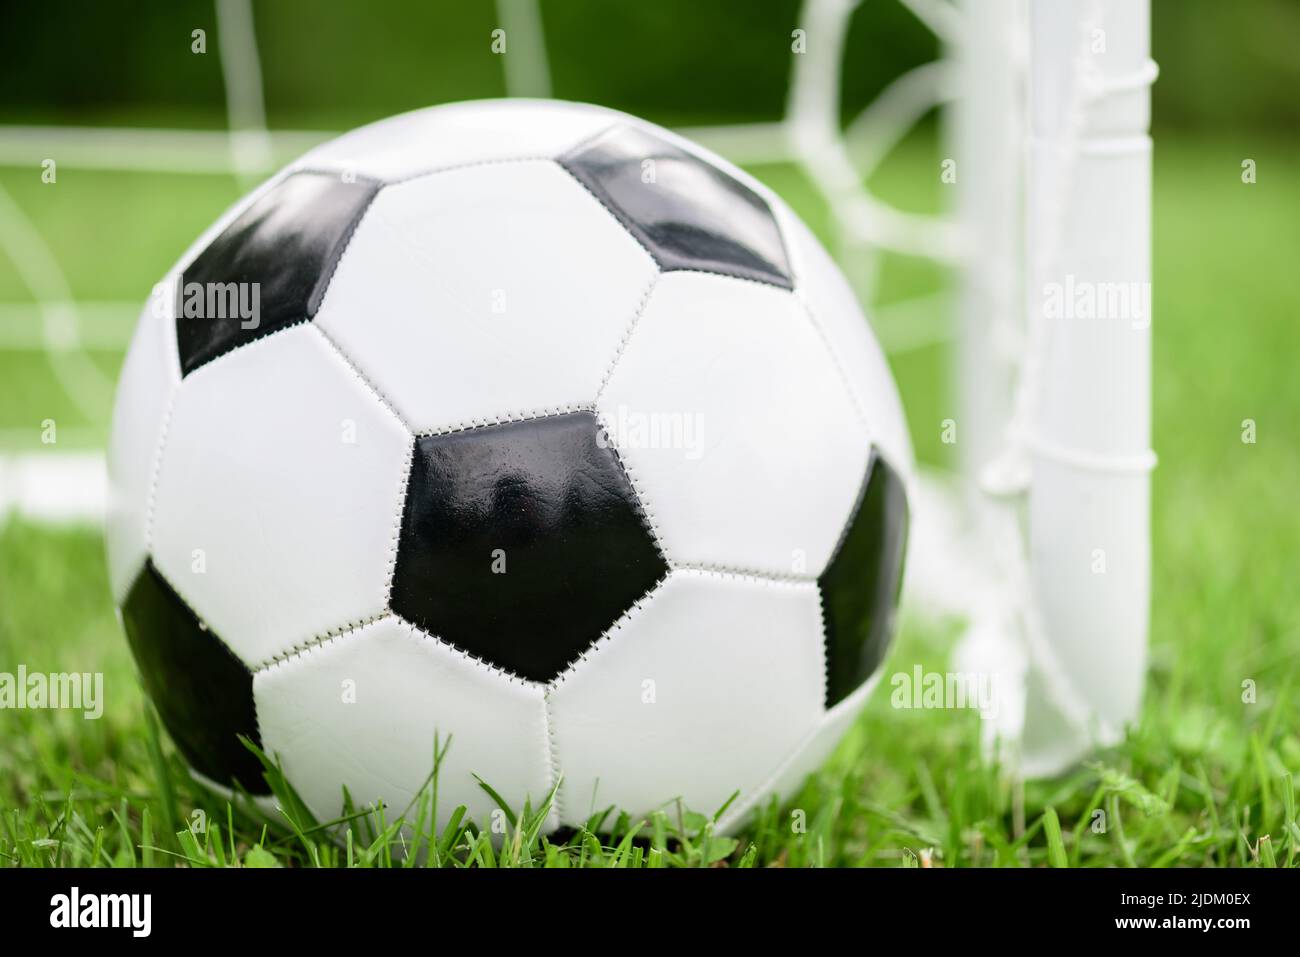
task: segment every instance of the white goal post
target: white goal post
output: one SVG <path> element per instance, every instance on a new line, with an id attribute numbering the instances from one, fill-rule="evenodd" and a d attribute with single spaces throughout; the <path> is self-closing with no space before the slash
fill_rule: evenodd
<path id="1" fill-rule="evenodd" d="M 1137 714 L 1144 682 L 1150 597 L 1149 472 L 1156 462 L 1151 447 L 1151 157 L 1149 88 L 1157 71 L 1149 56 L 1149 6 L 1146 0 L 1072 0 L 1031 7 L 1027 259 L 1028 294 L 1026 347 L 1011 422 L 1011 442 L 1028 453 L 1027 517 L 1029 583 L 1024 621 L 1030 664 L 1022 749 L 1027 771 L 1052 770 L 1077 758 L 1092 744 L 1114 744 Z"/>
<path id="2" fill-rule="evenodd" d="M 1150 590 L 1149 496 L 1151 391 L 1150 198 L 1149 88 L 1157 72 L 1149 56 L 1149 6 L 1146 0 L 966 0 L 962 32 L 954 50 L 963 92 L 954 102 L 954 141 L 960 164 L 958 217 L 965 247 L 957 356 L 961 427 L 962 507 L 974 567 L 985 571 L 965 597 L 970 627 L 957 656 L 959 668 L 999 674 L 1000 708 L 985 724 L 986 738 L 1007 744 L 1027 777 L 1060 772 L 1097 747 L 1116 743 L 1138 712 L 1145 673 Z"/>

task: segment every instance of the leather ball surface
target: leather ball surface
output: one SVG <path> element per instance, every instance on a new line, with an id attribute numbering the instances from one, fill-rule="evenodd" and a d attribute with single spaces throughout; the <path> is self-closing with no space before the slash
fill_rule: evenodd
<path id="1" fill-rule="evenodd" d="M 890 373 L 844 277 L 783 201 L 729 163 L 661 128 L 610 110 L 561 102 L 505 100 L 444 106 L 396 117 L 345 135 L 310 152 L 235 205 L 180 259 L 143 312 L 121 379 L 111 439 L 108 544 L 113 589 L 144 684 L 180 752 L 207 779 L 265 793 L 259 762 L 237 740 L 246 734 L 278 761 L 319 820 L 339 815 L 345 787 L 359 807 L 382 801 L 389 819 L 407 808 L 430 773 L 435 734 L 451 744 L 439 778 L 439 818 L 462 804 L 483 824 L 495 806 L 475 775 L 515 806 L 540 802 L 561 779 L 549 826 L 576 825 L 607 806 L 642 815 L 674 799 L 711 814 L 736 791 L 724 828 L 770 794 L 786 794 L 823 760 L 862 704 L 891 636 L 905 548 L 910 445 Z"/>

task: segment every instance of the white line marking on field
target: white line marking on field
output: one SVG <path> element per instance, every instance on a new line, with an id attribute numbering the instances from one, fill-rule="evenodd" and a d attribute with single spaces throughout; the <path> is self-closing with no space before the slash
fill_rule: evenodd
<path id="1" fill-rule="evenodd" d="M 104 455 L 99 452 L 40 452 L 0 455 L 0 524 L 10 512 L 33 521 L 54 524 L 101 523 L 107 510 L 107 475 Z"/>

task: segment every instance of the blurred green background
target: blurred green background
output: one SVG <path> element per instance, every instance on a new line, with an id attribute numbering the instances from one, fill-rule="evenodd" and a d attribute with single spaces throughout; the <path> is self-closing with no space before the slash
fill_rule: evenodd
<path id="1" fill-rule="evenodd" d="M 1291 690 L 1300 656 L 1300 508 L 1300 376 L 1295 375 L 1300 289 L 1294 278 L 1300 233 L 1300 4 L 1294 0 L 1153 0 L 1153 54 L 1162 71 L 1153 92 L 1155 365 L 1154 586 L 1151 677 L 1142 725 L 1115 765 L 1169 804 L 1138 863 L 1246 862 L 1263 826 L 1295 829 L 1294 807 L 1272 783 L 1300 769 L 1300 705 Z M 231 175 L 59 168 L 57 185 L 43 184 L 39 160 L 0 164 L 0 453 L 40 449 L 43 420 L 59 422 L 59 448 L 102 448 L 112 387 L 137 306 L 193 238 L 250 185 Z M 226 129 L 227 117 L 213 4 L 203 0 L 127 5 L 51 2 L 7 4 L 0 40 L 0 156 L 60 156 L 58 139 L 12 132 L 16 125 Z M 799 4 L 793 0 L 663 0 L 653 3 L 546 0 L 541 4 L 555 96 L 610 105 L 671 126 L 774 120 L 783 110 Z M 495 3 L 380 0 L 362 5 L 278 0 L 253 4 L 268 124 L 273 129 L 340 131 L 401 111 L 453 100 L 506 94 L 502 63 L 490 50 L 490 31 L 500 23 Z M 0 519 L 0 669 L 17 659 L 51 670 L 101 670 L 130 680 L 131 666 L 108 599 L 98 534 Z M 975 762 L 973 714 L 893 713 L 879 694 L 864 724 L 872 785 L 884 832 L 912 844 L 976 810 L 942 806 L 960 761 Z M 138 757 L 138 698 L 113 694 L 108 719 L 90 728 L 63 715 L 3 719 L 24 723 L 0 748 L 1 807 L 76 780 L 48 767 L 52 759 L 113 779 L 125 752 Z M 843 114 L 853 117 L 891 78 L 939 53 L 934 36 L 894 0 L 866 0 L 853 19 L 843 71 Z M 891 354 L 920 458 L 940 461 L 939 422 L 954 413 L 946 342 L 903 337 Z M 876 193 L 906 210 L 941 211 L 946 199 L 937 177 L 943 133 L 932 116 L 904 141 L 870 182 Z M 928 261 L 890 254 L 872 292 L 873 306 L 942 289 L 950 278 Z M 33 303 L 37 283 L 78 300 L 82 349 L 52 349 Z M 827 211 L 810 183 L 791 165 L 752 167 L 829 239 Z M 895 663 L 941 662 L 950 635 L 908 627 Z M 1097 779 L 1039 797 L 1082 813 Z M 190 52 L 194 29 L 207 30 L 207 54 Z M 1259 701 L 1242 703 L 1241 682 L 1258 682 Z M 964 854 L 965 831 L 953 825 L 951 856 Z M 1256 161 L 1258 183 L 1242 183 L 1241 163 Z M 1240 439 L 1245 418 L 1257 422 L 1257 442 Z"/>

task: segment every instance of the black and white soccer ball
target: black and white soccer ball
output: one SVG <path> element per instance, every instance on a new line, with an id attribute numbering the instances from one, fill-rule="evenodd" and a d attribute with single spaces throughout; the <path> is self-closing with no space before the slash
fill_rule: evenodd
<path id="1" fill-rule="evenodd" d="M 113 588 L 145 687 L 182 754 L 205 779 L 265 793 L 261 767 L 237 736 L 259 742 L 322 821 L 338 815 L 345 789 L 359 806 L 382 801 L 391 816 L 406 809 L 430 773 L 435 733 L 451 743 L 439 780 L 440 817 L 462 803 L 482 823 L 495 807 L 475 775 L 512 803 L 540 802 L 562 776 L 550 825 L 574 825 L 610 805 L 638 816 L 675 799 L 709 813 L 739 791 L 722 824 L 730 827 L 767 794 L 786 794 L 829 753 L 868 693 L 892 631 L 905 547 L 910 446 L 890 371 L 842 274 L 786 204 L 742 171 L 671 132 L 606 108 L 509 99 L 434 108 L 364 127 L 312 151 L 231 208 L 180 260 L 143 313 L 122 377 L 113 424 L 108 542 Z"/>

